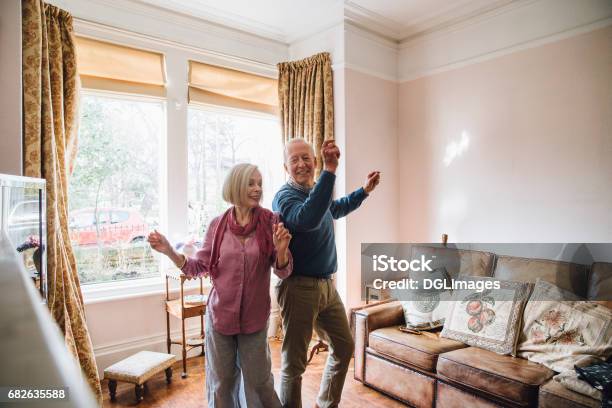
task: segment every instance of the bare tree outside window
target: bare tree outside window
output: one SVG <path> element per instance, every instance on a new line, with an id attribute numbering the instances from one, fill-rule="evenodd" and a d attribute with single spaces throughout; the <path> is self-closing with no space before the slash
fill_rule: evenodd
<path id="1" fill-rule="evenodd" d="M 273 116 L 248 113 L 229 109 L 190 107 L 188 114 L 188 138 L 189 148 L 188 152 L 189 220 L 189 234 L 201 240 L 210 221 L 227 208 L 227 204 L 222 200 L 221 193 L 224 178 L 231 167 L 237 163 L 248 162 L 258 166 L 262 174 L 264 186 L 264 197 L 262 205 L 267 208 L 271 208 L 271 202 L 274 194 L 285 181 L 283 166 L 282 146 L 280 128 L 277 118 Z"/>
<path id="2" fill-rule="evenodd" d="M 165 110 L 163 102 L 86 93 L 81 96 L 81 112 L 79 130 L 79 148 L 69 188 L 70 235 L 76 256 L 80 279 L 83 284 L 160 276 L 158 263 L 145 239 L 148 232 L 159 225 L 159 166 L 161 138 L 165 131 Z"/>

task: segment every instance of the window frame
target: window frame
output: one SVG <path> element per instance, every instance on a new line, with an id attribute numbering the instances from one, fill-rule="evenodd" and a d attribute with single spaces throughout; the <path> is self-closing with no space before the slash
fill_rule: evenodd
<path id="1" fill-rule="evenodd" d="M 81 284 L 80 287 L 86 303 L 94 303 L 122 298 L 160 293 L 164 277 L 163 271 L 170 269 L 163 257 L 158 266 L 158 276 L 149 278 L 133 279 L 85 284 Z M 160 155 L 159 159 L 160 163 L 158 174 L 160 197 L 160 210 L 159 221 L 160 229 L 165 229 L 167 225 L 167 204 L 164 178 L 166 163 L 162 158 L 166 155 L 167 135 L 167 114 L 168 108 L 167 98 L 154 96 L 130 94 L 93 89 L 81 88 L 79 97 L 91 96 L 115 99 L 132 102 L 160 103 L 164 114 L 164 122 L 165 128 L 159 141 Z"/>
<path id="2" fill-rule="evenodd" d="M 159 41 L 159 39 L 106 27 L 101 27 L 78 21 L 75 27 L 75 33 L 80 36 L 161 53 L 165 58 L 166 96 L 141 95 L 93 89 L 81 88 L 81 94 L 97 94 L 133 100 L 158 100 L 165 103 L 165 131 L 160 149 L 163 153 L 160 162 L 161 177 L 160 196 L 160 226 L 171 240 L 188 234 L 188 216 L 184 209 L 188 204 L 187 166 L 188 154 L 188 108 L 211 109 L 261 117 L 278 118 L 276 115 L 201 103 L 188 104 L 188 68 L 190 59 L 274 78 L 278 77 L 276 64 L 265 64 L 238 57 L 234 57 L 193 47 L 170 41 Z M 164 275 L 166 271 L 176 270 L 169 260 L 162 257 L 159 277 L 109 282 L 81 286 L 85 304 L 108 302 L 124 299 L 151 296 L 159 296 L 165 293 Z M 197 279 L 185 282 L 185 288 L 188 292 L 199 288 Z M 206 279 L 203 285 L 207 291 L 212 285 Z M 178 290 L 178 284 L 169 291 L 173 293 Z M 172 184 L 168 186 L 168 180 L 174 180 Z"/>

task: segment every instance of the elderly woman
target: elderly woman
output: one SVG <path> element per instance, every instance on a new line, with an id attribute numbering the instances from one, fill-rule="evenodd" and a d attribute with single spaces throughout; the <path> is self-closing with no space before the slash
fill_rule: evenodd
<path id="1" fill-rule="evenodd" d="M 281 407 L 274 389 L 270 355 L 267 339 L 267 325 L 270 312 L 270 266 L 281 279 L 289 276 L 292 270 L 292 259 L 288 247 L 291 236 L 276 214 L 260 206 L 262 195 L 262 177 L 256 166 L 249 164 L 238 164 L 230 170 L 223 187 L 223 199 L 232 205 L 226 212 L 212 220 L 207 230 L 203 247 L 191 258 L 177 253 L 162 234 L 156 231 L 150 234 L 148 239 L 153 249 L 167 255 L 188 277 L 210 276 L 213 285 L 208 300 L 206 331 L 206 382 L 209 407 L 231 408 L 246 405 L 250 407 Z M 242 373 L 244 396 L 239 392 Z"/>

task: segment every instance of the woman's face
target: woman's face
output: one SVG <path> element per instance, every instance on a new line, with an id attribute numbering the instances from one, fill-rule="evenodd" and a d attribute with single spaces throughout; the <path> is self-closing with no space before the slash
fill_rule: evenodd
<path id="1" fill-rule="evenodd" d="M 262 177 L 259 171 L 255 169 L 252 173 L 250 177 L 247 192 L 247 201 L 246 205 L 250 208 L 254 208 L 258 206 L 261 200 L 263 191 L 262 190 Z"/>

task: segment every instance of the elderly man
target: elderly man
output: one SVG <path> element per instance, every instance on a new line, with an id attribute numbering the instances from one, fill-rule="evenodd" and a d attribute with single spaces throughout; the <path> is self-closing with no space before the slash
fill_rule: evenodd
<path id="1" fill-rule="evenodd" d="M 333 200 L 332 196 L 340 152 L 333 140 L 324 141 L 322 148 L 323 171 L 315 185 L 314 172 L 317 164 L 313 148 L 302 139 L 294 139 L 286 144 L 284 166 L 290 177 L 288 183 L 281 188 L 273 200 L 273 209 L 280 212 L 285 225 L 293 236 L 290 246 L 294 264 L 292 276 L 280 282 L 276 289 L 283 322 L 284 334 L 280 391 L 280 399 L 285 407 L 301 408 L 301 379 L 306 367 L 308 347 L 314 327 L 329 341 L 330 351 L 317 400 L 316 406 L 323 408 L 338 406 L 354 346 L 344 306 L 331 280 L 337 268 L 337 260 L 333 224 L 333 220 L 345 216 L 359 207 L 364 199 L 373 191 L 380 181 L 380 172 L 374 171 L 368 174 L 365 185 L 343 198 Z"/>

